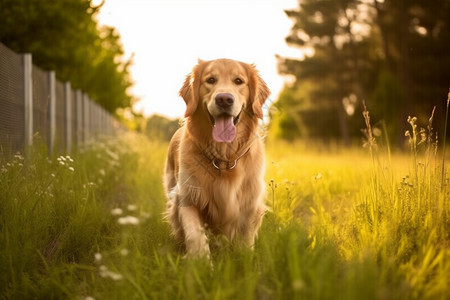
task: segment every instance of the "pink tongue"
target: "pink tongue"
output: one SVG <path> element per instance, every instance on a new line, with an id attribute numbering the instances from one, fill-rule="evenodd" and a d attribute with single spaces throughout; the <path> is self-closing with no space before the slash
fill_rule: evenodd
<path id="1" fill-rule="evenodd" d="M 233 141 L 236 135 L 236 128 L 233 122 L 233 117 L 231 116 L 221 116 L 216 119 L 215 122 L 212 133 L 213 139 L 217 142 L 224 142 L 229 143 Z"/>

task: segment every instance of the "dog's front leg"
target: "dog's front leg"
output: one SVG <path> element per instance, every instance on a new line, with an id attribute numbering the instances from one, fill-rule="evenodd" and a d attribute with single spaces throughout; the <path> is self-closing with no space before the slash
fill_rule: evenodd
<path id="1" fill-rule="evenodd" d="M 181 224 L 183 228 L 185 239 L 185 244 L 187 253 L 187 257 L 209 257 L 210 249 L 209 251 L 209 246 L 205 232 L 205 229 L 203 228 L 201 218 L 200 218 L 198 209 L 194 206 L 179 206 L 179 216 Z"/>
<path id="2" fill-rule="evenodd" d="M 257 205 L 253 210 L 247 213 L 245 219 L 244 224 L 241 228 L 241 232 L 243 240 L 247 247 L 253 250 L 256 236 L 261 225 L 264 214 L 266 210 L 265 204 L 261 204 Z"/>

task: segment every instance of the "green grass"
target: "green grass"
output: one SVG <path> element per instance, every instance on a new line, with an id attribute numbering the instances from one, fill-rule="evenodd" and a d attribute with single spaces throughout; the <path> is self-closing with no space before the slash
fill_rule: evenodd
<path id="1" fill-rule="evenodd" d="M 162 188 L 161 178 L 167 144 L 150 141 L 136 134 L 124 134 L 116 139 L 95 143 L 69 158 L 46 158 L 42 149 L 32 148 L 26 158 L 21 155 L 0 163 L 0 294 L 2 299 L 301 299 L 448 299 L 450 295 L 450 225 L 449 186 L 441 189 L 440 160 L 418 148 L 412 155 L 397 154 L 389 155 L 375 149 L 332 150 L 312 151 L 306 144 L 267 143 L 267 204 L 272 208 L 265 217 L 254 251 L 229 247 L 213 249 L 212 266 L 204 260 L 187 260 L 169 235 L 169 227 L 162 220 L 165 199 Z"/>

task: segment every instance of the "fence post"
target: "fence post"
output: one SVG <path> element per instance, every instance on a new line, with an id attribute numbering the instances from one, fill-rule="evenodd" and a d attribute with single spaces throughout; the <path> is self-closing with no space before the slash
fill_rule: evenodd
<path id="1" fill-rule="evenodd" d="M 89 120 L 90 116 L 90 101 L 87 94 L 83 94 L 83 130 L 84 143 L 88 143 L 90 137 L 89 136 L 90 127 L 89 129 L 90 124 Z"/>
<path id="2" fill-rule="evenodd" d="M 50 71 L 49 73 L 48 71 L 49 89 L 49 93 L 50 99 L 49 103 L 50 127 L 49 150 L 50 156 L 52 156 L 55 149 L 56 126 L 56 90 L 55 73 L 54 71 Z"/>
<path id="3" fill-rule="evenodd" d="M 76 93 L 76 99 L 77 119 L 77 126 L 76 130 L 77 134 L 76 133 L 77 141 L 77 147 L 80 147 L 83 143 L 83 135 L 82 131 L 83 125 L 83 98 L 81 90 L 77 90 Z"/>
<path id="4" fill-rule="evenodd" d="M 33 142 L 33 102 L 32 79 L 32 56 L 29 52 L 23 55 L 23 60 L 24 82 L 23 80 L 24 88 L 24 109 L 25 133 L 24 141 L 26 146 L 31 146 Z"/>
<path id="5" fill-rule="evenodd" d="M 69 155 L 71 153 L 72 143 L 72 122 L 74 115 L 73 117 L 72 107 L 71 90 L 71 86 L 70 82 L 65 82 L 64 87 L 64 95 L 66 111 L 66 120 L 65 124 L 66 130 L 66 134 L 65 138 L 66 142 L 66 150 Z"/>
<path id="6" fill-rule="evenodd" d="M 105 120 L 105 112 L 103 108 L 100 108 L 100 114 L 101 116 L 100 121 L 101 119 L 100 124 L 100 126 L 102 135 L 106 135 L 105 124 L 106 123 Z"/>

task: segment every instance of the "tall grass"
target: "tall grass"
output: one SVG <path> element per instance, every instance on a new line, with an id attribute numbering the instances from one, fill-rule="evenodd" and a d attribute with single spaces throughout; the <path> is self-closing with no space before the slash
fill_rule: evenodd
<path id="1" fill-rule="evenodd" d="M 449 187 L 440 185 L 440 164 L 433 149 L 436 140 L 420 143 L 420 128 L 414 151 L 410 155 L 390 154 L 375 137 L 369 151 L 361 149 L 314 152 L 305 145 L 267 142 L 267 203 L 271 208 L 265 217 L 254 251 L 228 246 L 218 248 L 213 246 L 212 263 L 201 260 L 185 260 L 180 248 L 169 235 L 169 229 L 161 217 L 165 203 L 161 182 L 162 169 L 167 145 L 133 134 L 125 134 L 116 139 L 95 143 L 73 156 L 48 159 L 42 150 L 35 149 L 26 157 L 18 154 L 12 160 L 0 162 L 0 244 L 0 269 L 1 297 L 7 299 L 351 299 L 449 299 L 450 250 Z"/>

